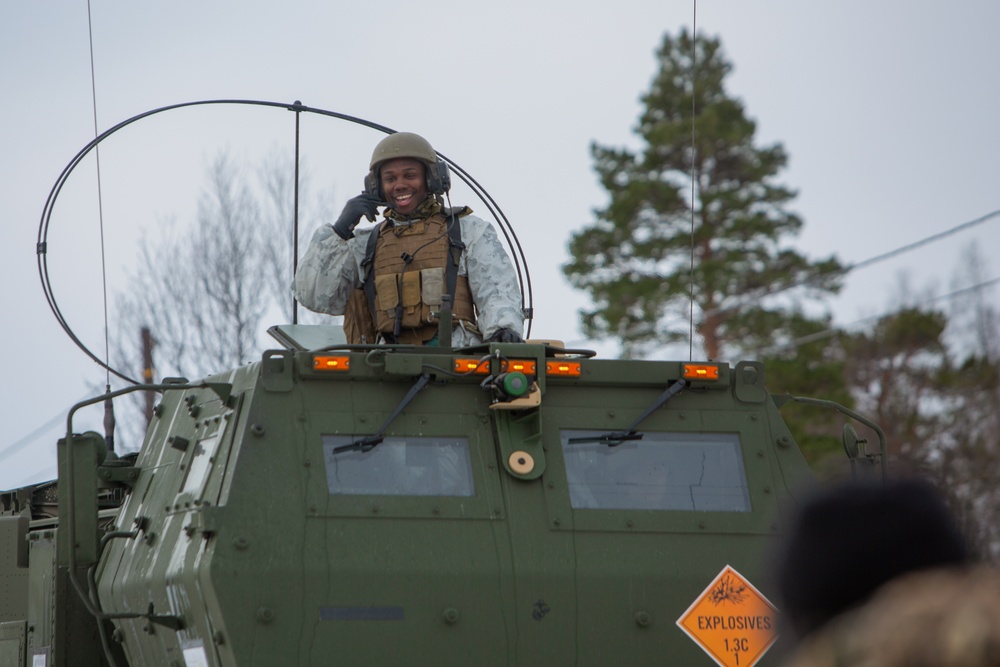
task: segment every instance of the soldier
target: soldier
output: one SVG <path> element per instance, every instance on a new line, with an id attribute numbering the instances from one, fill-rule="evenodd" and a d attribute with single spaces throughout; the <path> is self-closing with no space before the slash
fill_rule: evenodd
<path id="1" fill-rule="evenodd" d="M 473 215 L 468 207 L 446 208 L 442 197 L 450 187 L 449 169 L 426 140 L 416 134 L 399 132 L 385 137 L 374 149 L 363 193 L 349 200 L 337 221 L 316 231 L 296 273 L 294 288 L 299 302 L 312 311 L 344 316 L 344 331 L 349 343 L 437 344 L 437 314 L 442 308 L 442 295 L 451 295 L 454 329 L 451 342 L 458 347 L 489 341 L 520 342 L 524 319 L 515 271 L 491 224 Z M 385 207 L 384 220 L 377 227 L 354 230 L 363 216 L 374 223 L 380 206 Z"/>

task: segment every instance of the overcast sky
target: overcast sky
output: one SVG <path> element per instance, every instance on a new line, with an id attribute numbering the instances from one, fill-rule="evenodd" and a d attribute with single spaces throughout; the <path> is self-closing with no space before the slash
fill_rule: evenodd
<path id="1" fill-rule="evenodd" d="M 437 0 L 366 3 L 240 0 L 141 2 L 91 1 L 98 129 L 102 131 L 136 114 L 174 103 L 225 98 L 294 102 L 364 118 L 393 128 L 419 132 L 483 184 L 512 222 L 527 255 L 534 287 L 535 335 L 613 352 L 615 347 L 584 340 L 575 323 L 586 298 L 569 287 L 559 271 L 570 234 L 593 220 L 592 210 L 607 202 L 591 168 L 590 142 L 639 148 L 633 129 L 657 65 L 654 54 L 664 33 L 693 26 L 693 3 L 650 0 L 485 3 Z M 1000 3 L 995 0 L 806 3 L 792 0 L 697 2 L 697 29 L 720 37 L 735 70 L 726 85 L 758 123 L 758 144 L 782 142 L 791 161 L 778 180 L 800 192 L 792 207 L 807 223 L 795 246 L 814 259 L 834 254 L 845 263 L 862 261 L 1000 209 L 1000 94 L 998 90 Z M 5 364 L 0 405 L 0 490 L 55 476 L 55 440 L 65 432 L 66 409 L 104 384 L 104 372 L 64 335 L 42 296 L 34 249 L 45 199 L 64 166 L 95 136 L 87 0 L 2 0 L 0 14 L 0 261 Z M 159 115 L 119 132 L 101 146 L 102 199 L 109 293 L 124 289 L 140 231 L 174 218 L 184 225 L 193 215 L 206 166 L 222 149 L 251 167 L 269 150 L 290 150 L 295 117 L 282 109 L 195 108 Z M 103 354 L 101 252 L 96 177 L 91 156 L 67 182 L 51 221 L 48 257 L 56 300 L 74 331 L 94 353 Z M 970 244 L 988 256 L 1000 247 L 1000 217 L 851 275 L 842 294 L 829 305 L 842 326 L 890 309 L 903 281 L 914 294 L 950 292 Z M 315 187 L 330 190 L 336 208 L 359 190 L 372 147 L 382 135 L 332 119 L 303 117 L 303 153 Z M 97 411 L 75 429 L 99 428 Z M 1000 277 L 1000 261 L 992 261 L 985 278 Z"/>

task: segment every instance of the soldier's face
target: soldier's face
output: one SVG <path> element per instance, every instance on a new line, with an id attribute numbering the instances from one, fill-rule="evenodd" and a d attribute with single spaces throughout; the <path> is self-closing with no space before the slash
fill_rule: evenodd
<path id="1" fill-rule="evenodd" d="M 382 164 L 380 171 L 381 184 L 389 206 L 398 212 L 404 214 L 411 212 L 428 196 L 425 174 L 425 166 L 421 161 L 411 158 L 395 158 Z"/>

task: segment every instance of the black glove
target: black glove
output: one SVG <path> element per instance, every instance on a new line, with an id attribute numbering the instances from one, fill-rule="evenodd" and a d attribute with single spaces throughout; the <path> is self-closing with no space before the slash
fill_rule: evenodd
<path id="1" fill-rule="evenodd" d="M 496 331 L 488 338 L 488 342 L 513 343 L 523 343 L 524 341 L 521 335 L 511 329 L 505 328 L 501 328 Z"/>
<path id="2" fill-rule="evenodd" d="M 341 214 L 333 226 L 334 231 L 344 240 L 354 237 L 353 230 L 359 223 L 363 215 L 370 221 L 374 222 L 378 213 L 377 207 L 387 205 L 375 195 L 367 193 L 363 193 L 348 200 Z"/>

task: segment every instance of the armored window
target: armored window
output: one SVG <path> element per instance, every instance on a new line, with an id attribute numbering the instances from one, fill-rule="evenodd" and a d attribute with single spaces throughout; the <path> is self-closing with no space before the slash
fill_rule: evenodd
<path id="1" fill-rule="evenodd" d="M 751 511 L 747 482 L 738 435 L 731 433 L 694 434 L 690 433 L 644 432 L 642 439 L 625 441 L 615 446 L 597 442 L 570 442 L 570 439 L 601 436 L 597 431 L 562 430 L 561 435 L 571 506 L 577 509 L 621 509 L 745 512 Z"/>
<path id="2" fill-rule="evenodd" d="M 384 441 L 366 452 L 355 450 L 336 450 L 355 441 L 355 436 L 322 435 L 322 439 L 329 494 L 337 495 L 473 496 L 475 492 L 468 439 L 463 437 L 386 437 Z"/>

